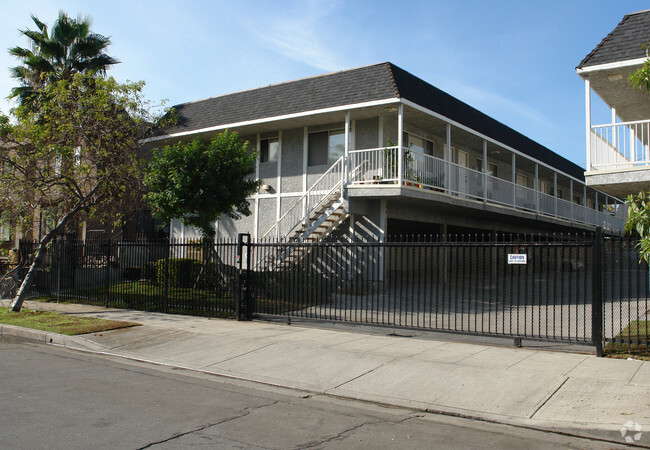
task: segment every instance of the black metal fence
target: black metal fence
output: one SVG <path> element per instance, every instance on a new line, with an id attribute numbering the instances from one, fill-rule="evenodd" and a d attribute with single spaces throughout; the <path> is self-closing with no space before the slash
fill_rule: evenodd
<path id="1" fill-rule="evenodd" d="M 225 317 L 232 317 L 235 310 L 234 298 L 237 288 L 236 242 L 221 242 L 211 245 L 198 241 L 128 242 L 94 241 L 90 243 L 67 240 L 51 242 L 47 250 L 44 261 L 28 296 L 46 295 L 61 301 L 77 301 L 114 307 L 173 313 Z M 37 242 L 21 242 L 23 277 L 38 246 Z"/>
<path id="2" fill-rule="evenodd" d="M 605 237 L 588 235 L 556 236 L 457 236 L 408 238 L 386 243 L 303 243 L 251 242 L 249 237 L 241 235 L 239 241 L 220 241 L 213 245 L 199 242 L 168 242 L 152 243 L 98 242 L 90 244 L 63 240 L 52 243 L 31 294 L 112 306 L 166 312 L 240 318 L 257 316 L 294 317 L 532 339 L 587 343 L 628 346 L 648 349 L 648 300 L 650 279 L 646 262 L 640 262 L 634 242 L 618 237 Z M 25 262 L 34 253 L 35 243 L 23 243 L 21 250 Z"/>
<path id="3" fill-rule="evenodd" d="M 636 242 L 625 238 L 608 238 L 603 241 L 602 252 L 602 267 L 600 271 L 603 300 L 603 338 L 609 347 L 650 353 L 650 274 L 648 265 L 645 261 L 641 261 L 636 246 Z"/>

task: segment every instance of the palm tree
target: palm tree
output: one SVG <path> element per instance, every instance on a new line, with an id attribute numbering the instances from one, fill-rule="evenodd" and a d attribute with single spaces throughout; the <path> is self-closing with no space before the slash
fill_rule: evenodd
<path id="1" fill-rule="evenodd" d="M 93 72 L 101 76 L 105 75 L 107 69 L 120 61 L 107 55 L 105 51 L 110 44 L 110 38 L 91 32 L 90 27 L 90 19 L 79 16 L 75 19 L 69 17 L 65 12 L 61 11 L 49 34 L 47 25 L 42 22 L 35 16 L 31 16 L 39 31 L 21 30 L 22 34 L 31 40 L 31 50 L 19 46 L 9 49 L 9 53 L 21 60 L 22 65 L 11 68 L 12 77 L 19 79 L 20 86 L 13 88 L 11 92 L 10 98 L 18 98 L 19 104 L 24 105 L 33 102 L 35 96 L 41 88 L 47 84 L 61 80 L 68 80 L 77 72 Z"/>

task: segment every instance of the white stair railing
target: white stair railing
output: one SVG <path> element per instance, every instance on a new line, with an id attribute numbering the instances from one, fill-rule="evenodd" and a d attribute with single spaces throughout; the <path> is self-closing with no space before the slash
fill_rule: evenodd
<path id="1" fill-rule="evenodd" d="M 335 192 L 339 191 L 339 195 L 342 195 L 344 171 L 344 157 L 342 156 L 304 193 L 288 211 L 284 213 L 276 223 L 262 236 L 262 240 L 267 238 L 274 237 L 279 241 L 285 241 L 291 232 L 303 225 L 307 228 L 315 218 L 311 217 L 313 212 L 319 208 L 332 197 Z"/>

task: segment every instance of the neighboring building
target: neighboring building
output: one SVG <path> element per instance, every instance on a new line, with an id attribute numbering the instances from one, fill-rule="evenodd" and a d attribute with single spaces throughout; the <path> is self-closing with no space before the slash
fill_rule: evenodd
<path id="1" fill-rule="evenodd" d="M 633 88 L 628 81 L 629 76 L 644 64 L 647 58 L 646 49 L 642 47 L 650 41 L 650 10 L 626 15 L 613 31 L 606 36 L 583 60 L 576 69 L 578 74 L 585 82 L 586 105 L 587 161 L 586 181 L 587 185 L 621 198 L 650 188 L 650 151 L 648 146 L 650 134 L 650 97 L 647 91 Z M 611 121 L 603 124 L 593 124 L 591 95 L 592 91 L 598 95 L 611 110 Z"/>
<path id="2" fill-rule="evenodd" d="M 221 219 L 217 225 L 217 237 L 233 237 L 240 232 L 247 232 L 257 239 L 309 240 L 338 239 L 384 241 L 392 235 L 409 234 L 523 232 L 538 233 L 594 230 L 595 225 L 620 232 L 625 210 L 620 200 L 584 185 L 584 169 L 530 139 L 398 67 L 387 62 L 244 91 L 175 106 L 180 121 L 152 144 L 160 145 L 180 139 L 207 138 L 226 129 L 237 132 L 259 150 L 256 177 L 263 179 L 264 187 L 250 199 L 253 215 L 239 220 Z M 194 235 L 175 220 L 170 233 L 175 239 Z"/>

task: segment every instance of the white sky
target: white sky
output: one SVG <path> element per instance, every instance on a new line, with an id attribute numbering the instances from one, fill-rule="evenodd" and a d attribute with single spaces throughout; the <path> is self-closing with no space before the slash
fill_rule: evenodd
<path id="1" fill-rule="evenodd" d="M 145 91 L 151 100 L 169 99 L 171 105 L 289 80 L 386 61 L 390 61 L 584 167 L 585 162 L 584 87 L 574 68 L 620 21 L 625 14 L 649 8 L 647 2 L 637 1 L 490 1 L 348 1 L 331 0 L 263 1 L 136 1 L 113 0 L 109 2 L 0 0 L 0 44 L 5 48 L 28 45 L 18 29 L 35 29 L 30 14 L 51 25 L 61 8 L 70 15 L 90 15 L 94 31 L 112 37 L 109 54 L 122 62 L 108 72 L 120 81 L 143 80 L 148 84 Z M 4 98 L 16 84 L 7 70 L 18 63 L 4 51 L 0 53 L 0 110 L 7 114 L 11 105 Z M 610 118 L 603 111 L 602 122 Z M 596 110 L 594 121 L 600 120 Z"/>

